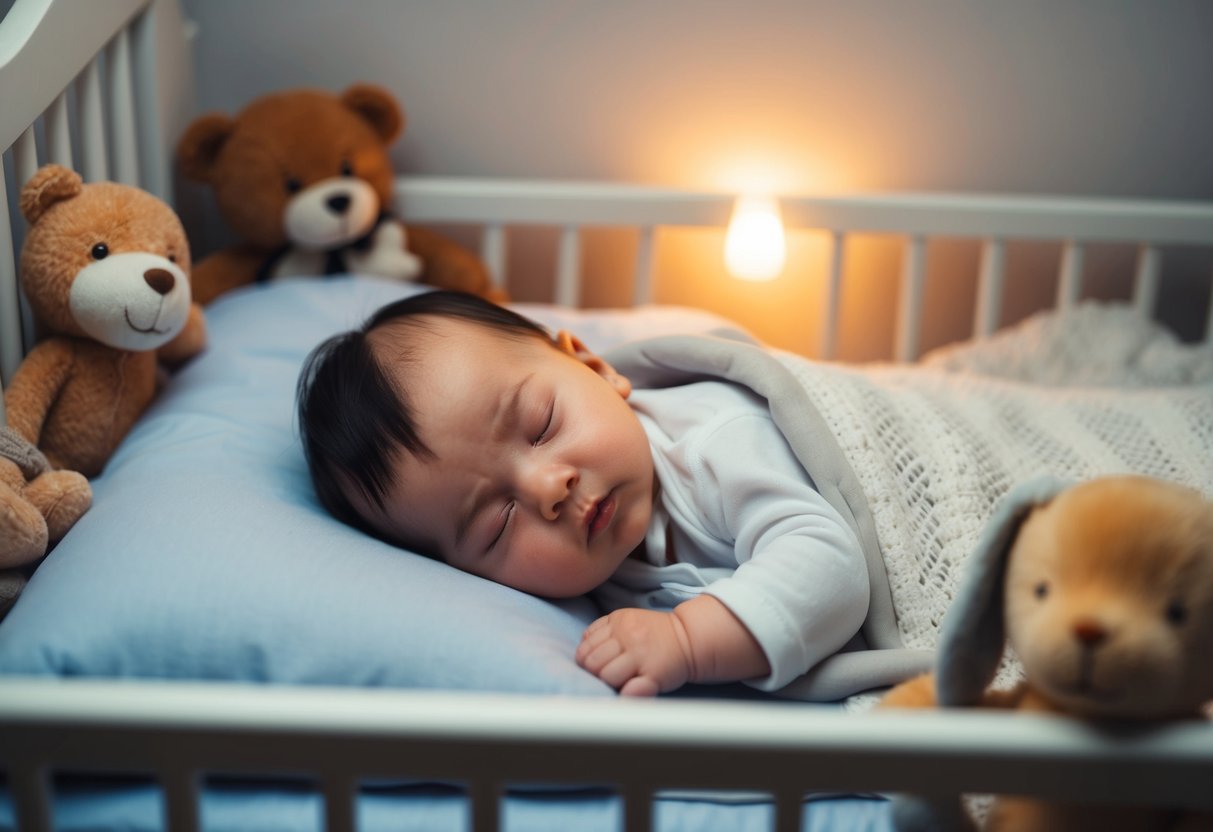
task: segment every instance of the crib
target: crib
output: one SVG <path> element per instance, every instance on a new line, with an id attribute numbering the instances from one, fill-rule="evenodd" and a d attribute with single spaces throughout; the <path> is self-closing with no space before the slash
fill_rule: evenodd
<path id="1" fill-rule="evenodd" d="M 201 466 L 196 483 L 173 491 L 181 473 L 146 467 L 160 437 L 185 446 L 216 429 L 193 409 L 218 365 L 184 370 L 128 441 L 129 451 L 96 483 L 97 504 L 42 565 L 0 631 L 0 826 L 29 832 L 75 828 L 234 829 L 632 829 L 889 829 L 886 794 L 1010 793 L 1087 802 L 1213 809 L 1213 726 L 1205 722 L 1131 731 L 1053 718 L 978 712 L 858 712 L 726 687 L 648 701 L 625 700 L 577 685 L 522 682 L 491 663 L 492 643 L 477 654 L 491 667 L 462 690 L 454 675 L 412 684 L 372 678 L 346 682 L 311 665 L 286 679 L 268 648 L 241 646 L 193 661 L 159 643 L 122 646 L 139 622 L 91 619 L 66 628 L 106 643 L 103 656 L 83 659 L 54 638 L 39 646 L 45 669 L 13 660 L 16 638 L 27 639 L 35 608 L 72 569 L 115 575 L 127 561 L 84 567 L 113 555 L 122 501 L 212 492 L 222 473 Z M 77 168 L 86 178 L 134 183 L 172 202 L 171 147 L 183 80 L 184 24 L 173 0 L 133 0 L 80 4 L 59 0 L 18 0 L 0 27 L 0 90 L 5 192 L 0 227 L 0 378 L 9 379 L 34 337 L 18 291 L 16 261 L 24 226 L 11 198 L 38 165 L 49 160 Z M 1155 315 L 1168 247 L 1213 252 L 1213 205 L 1102 199 L 902 194 L 780 197 L 786 227 L 826 234 L 830 243 L 812 357 L 835 360 L 848 239 L 859 234 L 890 235 L 902 244 L 892 361 L 913 362 L 922 355 L 928 243 L 940 237 L 976 240 L 981 249 L 969 338 L 986 340 L 1002 328 L 1008 248 L 1023 240 L 1052 240 L 1061 247 L 1053 304 L 1062 311 L 1080 304 L 1088 248 L 1107 242 L 1135 246 L 1129 307 L 1144 321 Z M 655 305 L 656 255 L 666 228 L 725 228 L 736 195 L 624 184 L 404 177 L 398 181 L 396 208 L 407 221 L 471 228 L 494 281 L 508 288 L 510 229 L 525 225 L 554 228 L 556 273 L 552 303 L 521 305 L 548 325 L 572 322 L 611 343 L 657 331 L 704 332 L 722 322 L 718 315 Z M 296 331 L 299 315 L 320 315 L 325 325 L 346 327 L 400 290 L 351 277 L 342 284 L 269 289 L 217 302 L 214 343 L 273 309 L 283 310 L 258 340 L 218 369 L 272 362 L 280 348 L 301 358 L 316 334 Z M 637 243 L 631 290 L 635 311 L 579 309 L 584 233 L 599 226 L 632 228 Z M 586 609 L 485 594 L 485 606 L 506 616 L 472 635 L 509 627 L 534 640 L 524 657 L 541 673 L 575 636 Z M 235 608 L 217 600 L 200 605 L 203 617 L 180 625 L 152 616 L 144 628 L 210 626 Z M 1193 302 L 1204 307 L 1200 349 L 1213 350 L 1213 301 L 1205 280 L 1193 282 Z M 303 476 L 288 430 L 265 453 L 286 475 Z M 239 398 L 263 381 L 255 369 L 218 394 Z M 252 546 L 262 539 L 250 529 L 221 541 L 211 547 Z M 238 654 L 255 669 L 229 673 L 223 662 Z M 232 442 L 264 442 L 235 423 Z M 449 659 L 422 645 L 412 648 L 440 664 Z M 356 299 L 333 313 L 338 289 Z M 238 604 L 253 578 L 230 587 Z M 197 553 L 198 540 L 181 540 L 180 551 Z M 298 504 L 296 491 L 266 497 Z M 85 605 L 81 619 L 109 609 Z M 223 502 L 213 514 L 239 511 Z M 84 603 L 69 592 L 59 603 Z"/>

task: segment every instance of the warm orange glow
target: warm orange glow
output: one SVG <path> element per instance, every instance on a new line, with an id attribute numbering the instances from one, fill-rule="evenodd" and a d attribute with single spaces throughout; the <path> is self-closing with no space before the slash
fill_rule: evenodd
<path id="1" fill-rule="evenodd" d="M 786 240 L 778 203 L 774 198 L 749 195 L 738 197 L 726 235 L 725 246 L 725 261 L 730 273 L 739 278 L 756 281 L 772 280 L 782 271 L 786 258 Z"/>

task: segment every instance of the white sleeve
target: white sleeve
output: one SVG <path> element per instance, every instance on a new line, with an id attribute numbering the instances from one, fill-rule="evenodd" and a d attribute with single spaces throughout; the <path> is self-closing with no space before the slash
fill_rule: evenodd
<path id="1" fill-rule="evenodd" d="M 719 495 L 703 502 L 704 520 L 728 540 L 733 540 L 738 567 L 732 576 L 712 583 L 706 592 L 724 603 L 744 624 L 762 647 L 771 666 L 770 676 L 745 681 L 762 690 L 778 689 L 837 651 L 858 632 L 868 612 L 869 584 L 866 563 L 859 541 L 848 524 L 816 490 L 782 434 L 766 413 L 738 415 L 716 426 L 695 448 L 693 477 L 701 480 L 701 495 Z"/>

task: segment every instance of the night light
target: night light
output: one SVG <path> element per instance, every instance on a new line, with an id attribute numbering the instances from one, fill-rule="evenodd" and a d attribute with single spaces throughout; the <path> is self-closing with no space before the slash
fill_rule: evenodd
<path id="1" fill-rule="evenodd" d="M 725 261 L 729 272 L 738 278 L 755 281 L 773 280 L 782 270 L 787 255 L 784 229 L 777 200 L 768 196 L 743 195 L 737 199 L 726 235 L 725 246 Z"/>

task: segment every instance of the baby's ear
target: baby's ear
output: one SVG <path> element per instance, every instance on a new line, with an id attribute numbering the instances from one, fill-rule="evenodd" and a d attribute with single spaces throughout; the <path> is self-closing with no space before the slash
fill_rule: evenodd
<path id="1" fill-rule="evenodd" d="M 579 338 L 566 330 L 559 330 L 554 339 L 554 344 L 556 348 L 580 361 L 595 372 L 610 384 L 625 399 L 629 397 L 632 389 L 629 379 L 616 371 L 606 360 L 589 350 Z"/>

